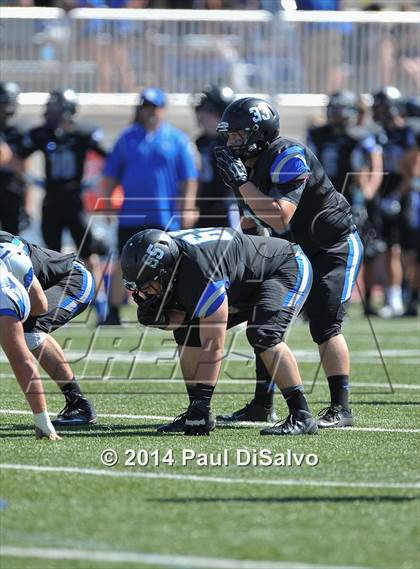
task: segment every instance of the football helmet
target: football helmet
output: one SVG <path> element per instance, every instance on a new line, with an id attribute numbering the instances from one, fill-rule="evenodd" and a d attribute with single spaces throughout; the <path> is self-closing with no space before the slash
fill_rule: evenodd
<path id="1" fill-rule="evenodd" d="M 34 276 L 32 263 L 29 256 L 25 251 L 23 242 L 19 241 L 18 243 L 14 243 L 4 242 L 0 243 L 0 258 L 6 266 L 7 270 L 22 284 L 23 284 L 26 290 L 29 290 L 32 285 Z"/>
<path id="2" fill-rule="evenodd" d="M 20 91 L 19 87 L 16 83 L 10 82 L 0 82 L 0 106 L 2 110 L 8 118 L 15 114 L 18 102 L 18 98 Z"/>
<path id="3" fill-rule="evenodd" d="M 333 94 L 329 97 L 327 108 L 327 118 L 329 123 L 336 124 L 342 124 L 347 126 L 355 123 L 357 117 L 358 103 L 357 95 L 350 91 L 341 91 Z"/>
<path id="4" fill-rule="evenodd" d="M 194 103 L 194 107 L 196 111 L 201 110 L 211 112 L 217 115 L 221 116 L 230 103 L 232 103 L 234 96 L 234 92 L 230 87 L 224 86 L 220 87 L 216 86 L 211 86 L 204 89 L 202 92 L 195 96 Z"/>
<path id="5" fill-rule="evenodd" d="M 132 291 L 142 290 L 154 282 L 162 283 L 162 289 L 161 294 L 163 295 L 165 287 L 169 284 L 175 266 L 180 254 L 177 244 L 169 234 L 164 231 L 157 229 L 147 229 L 137 233 L 126 242 L 122 251 L 121 258 L 121 264 L 124 283 L 125 287 Z"/>
<path id="6" fill-rule="evenodd" d="M 373 118 L 375 121 L 380 122 L 385 119 L 391 118 L 403 114 L 403 109 L 404 105 L 401 93 L 396 87 L 388 86 L 373 94 L 373 106 L 372 104 Z"/>
<path id="7" fill-rule="evenodd" d="M 44 116 L 47 122 L 53 124 L 59 123 L 63 120 L 70 120 L 77 111 L 77 100 L 75 92 L 70 89 L 62 91 L 54 91 L 50 92 L 46 105 Z"/>
<path id="8" fill-rule="evenodd" d="M 225 110 L 217 127 L 217 131 L 225 140 L 227 144 L 229 132 L 244 132 L 241 144 L 229 145 L 230 150 L 238 157 L 244 160 L 254 157 L 261 153 L 267 145 L 279 135 L 280 124 L 278 111 L 268 102 L 263 99 L 251 97 L 245 97 L 237 100 L 231 103 Z"/>

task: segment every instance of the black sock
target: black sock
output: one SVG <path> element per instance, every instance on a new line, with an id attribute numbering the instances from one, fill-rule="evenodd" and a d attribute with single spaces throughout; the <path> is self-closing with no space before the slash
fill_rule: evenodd
<path id="1" fill-rule="evenodd" d="M 266 408 L 271 408 L 273 405 L 274 396 L 275 384 L 270 378 L 266 379 L 257 379 L 256 383 L 254 399 L 257 404 L 261 404 Z"/>
<path id="2" fill-rule="evenodd" d="M 72 401 L 78 398 L 83 396 L 82 391 L 75 377 L 73 377 L 71 381 L 59 386 L 67 402 L 68 401 Z"/>
<path id="3" fill-rule="evenodd" d="M 290 413 L 300 410 L 309 411 L 309 409 L 304 392 L 304 389 L 302 385 L 297 385 L 280 390 L 287 403 Z"/>
<path id="4" fill-rule="evenodd" d="M 185 384 L 189 399 L 189 403 L 191 404 L 194 400 L 196 397 L 197 385 L 196 383 L 186 382 Z"/>
<path id="5" fill-rule="evenodd" d="M 329 385 L 331 400 L 331 405 L 334 406 L 341 405 L 344 409 L 348 409 L 349 389 L 349 375 L 338 375 L 327 377 Z"/>
<path id="6" fill-rule="evenodd" d="M 208 384 L 198 383 L 194 385 L 196 385 L 195 396 L 194 400 L 200 399 L 206 401 L 210 407 L 210 405 L 211 399 L 215 388 L 216 387 Z"/>
<path id="7" fill-rule="evenodd" d="M 273 407 L 275 385 L 272 381 L 264 363 L 263 362 L 259 353 L 255 352 L 256 359 L 255 360 L 256 382 L 254 399 L 255 403 L 262 405 L 267 409 Z"/>

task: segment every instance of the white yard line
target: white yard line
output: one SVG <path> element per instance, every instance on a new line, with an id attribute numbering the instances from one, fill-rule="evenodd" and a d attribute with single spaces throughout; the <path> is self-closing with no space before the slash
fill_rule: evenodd
<path id="1" fill-rule="evenodd" d="M 75 560 L 123 564 L 129 563 L 138 564 L 155 565 L 161 567 L 188 569 L 363 569 L 365 568 L 352 566 L 322 565 L 308 563 L 229 559 L 192 556 L 184 556 L 134 552 L 68 549 L 3 546 L 0 550 L 0 555 L 7 557 L 32 558 L 64 560 Z"/>
<path id="2" fill-rule="evenodd" d="M 184 384 L 184 380 L 179 378 L 152 379 L 135 377 L 127 378 L 112 377 L 105 376 L 99 379 L 97 375 L 84 375 L 77 379 L 83 383 L 87 382 L 91 383 L 96 382 L 112 384 L 124 383 L 140 384 L 144 383 L 153 384 Z M 383 388 L 389 391 L 389 383 L 351 381 L 351 387 Z M 255 385 L 255 379 L 247 379 L 219 379 L 219 385 Z M 391 382 L 395 389 L 410 390 L 420 390 L 420 384 L 412 384 Z M 0 378 L 9 379 L 15 379 L 14 374 L 8 373 L 0 373 Z M 314 387 L 328 386 L 326 382 L 319 378 Z M 314 381 L 304 381 L 304 386 L 312 385 Z M 43 375 L 43 379 L 49 379 L 47 376 Z"/>
<path id="3" fill-rule="evenodd" d="M 178 360 L 178 354 L 176 349 L 171 350 L 153 351 L 139 351 L 135 353 L 124 352 L 110 353 L 109 351 L 101 350 L 65 350 L 66 359 L 70 362 L 78 362 L 83 361 L 86 366 L 89 362 L 96 363 L 104 363 L 112 361 L 117 362 L 134 364 L 135 363 L 176 363 Z M 392 358 L 400 360 L 398 365 L 412 364 L 416 364 L 420 362 L 420 353 L 418 349 L 385 349 L 381 352 L 384 358 Z M 352 352 L 352 363 L 373 363 L 381 364 L 377 350 L 358 350 Z M 312 350 L 297 349 L 293 351 L 298 361 L 314 363 L 319 361 L 319 356 L 317 352 Z M 225 355 L 225 361 L 233 361 L 252 362 L 254 358 L 245 352 L 232 350 L 231 353 Z M 8 361 L 5 355 L 1 353 L 0 358 L 0 363 Z"/>
<path id="4" fill-rule="evenodd" d="M 98 414 L 98 418 L 124 419 L 133 420 L 147 420 L 166 421 L 173 420 L 173 416 L 149 415 L 123 414 Z M 398 433 L 420 433 L 420 429 L 389 428 L 371 427 L 346 427 L 337 429 L 335 430 L 340 432 L 347 431 Z M 240 427 L 250 427 L 261 428 L 261 426 L 267 425 L 270 423 L 258 422 L 248 422 L 243 421 L 228 426 L 231 428 Z M 32 412 L 24 410 L 10 409 L 0 409 L 0 414 L 21 415 L 32 415 Z M 66 434 L 78 434 L 77 430 L 73 431 L 66 429 Z M 55 413 L 50 412 L 49 416 L 55 416 Z M 229 425 L 222 425 L 225 427 Z"/>
<path id="5" fill-rule="evenodd" d="M 96 476 L 102 477 L 125 478 L 173 480 L 203 483 L 213 483 L 237 485 L 289 486 L 352 488 L 391 489 L 402 489 L 407 490 L 420 489 L 420 483 L 356 482 L 336 481 L 305 479 L 301 478 L 289 479 L 285 478 L 271 479 L 239 478 L 166 473 L 150 472 L 137 472 L 120 470 L 87 468 L 42 466 L 27 464 L 16 464 L 0 463 L 0 470 L 7 470 L 26 471 L 42 473 L 63 473 Z"/>

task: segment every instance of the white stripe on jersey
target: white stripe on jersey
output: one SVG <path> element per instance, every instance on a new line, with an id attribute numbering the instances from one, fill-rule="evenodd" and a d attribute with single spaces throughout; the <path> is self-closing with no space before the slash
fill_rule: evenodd
<path id="1" fill-rule="evenodd" d="M 30 301 L 28 293 L 24 287 L 7 269 L 6 265 L 0 260 L 0 315 L 8 315 L 15 314 L 20 321 L 23 322 L 28 318 L 30 311 Z"/>

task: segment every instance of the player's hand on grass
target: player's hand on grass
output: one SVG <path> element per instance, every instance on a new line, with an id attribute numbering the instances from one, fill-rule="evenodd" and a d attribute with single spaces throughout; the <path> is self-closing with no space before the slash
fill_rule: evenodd
<path id="1" fill-rule="evenodd" d="M 169 322 L 169 317 L 166 311 L 161 310 L 161 305 L 162 299 L 155 296 L 144 300 L 138 293 L 134 292 L 132 297 L 138 306 L 137 313 L 137 318 L 139 322 L 145 326 L 149 326 L 166 327 Z"/>
<path id="2" fill-rule="evenodd" d="M 233 190 L 237 189 L 248 181 L 248 174 L 246 168 L 241 159 L 235 156 L 228 147 L 216 147 L 214 150 L 214 154 L 216 159 L 216 163 L 220 174 L 225 184 Z"/>
<path id="3" fill-rule="evenodd" d="M 46 438 L 52 441 L 55 441 L 62 440 L 55 430 L 53 431 L 55 432 L 46 433 L 40 429 L 36 427 L 35 430 L 36 435 L 36 439 L 41 439 Z"/>

